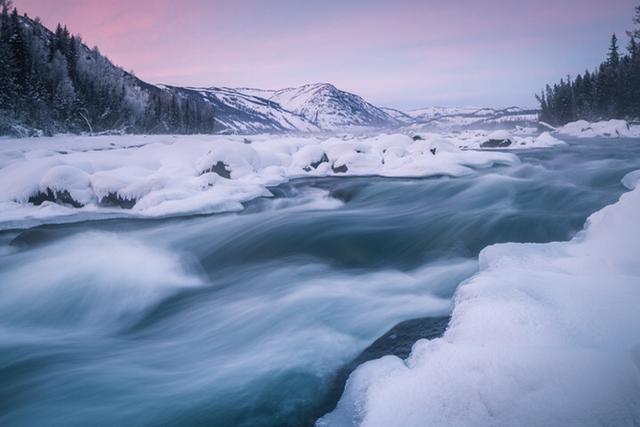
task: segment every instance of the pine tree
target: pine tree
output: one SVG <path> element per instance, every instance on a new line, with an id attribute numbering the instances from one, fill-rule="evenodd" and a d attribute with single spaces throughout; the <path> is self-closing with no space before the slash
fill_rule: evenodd
<path id="1" fill-rule="evenodd" d="M 616 68 L 619 64 L 620 58 L 617 35 L 614 32 L 611 38 L 611 41 L 607 58 L 607 64 L 611 67 Z"/>
<path id="2" fill-rule="evenodd" d="M 10 111 L 14 109 L 14 102 L 18 94 L 18 87 L 15 79 L 16 71 L 16 65 L 13 57 L 13 53 L 10 48 L 10 41 L 13 31 L 7 8 L 5 3 L 0 16 L 0 110 Z"/>
<path id="3" fill-rule="evenodd" d="M 635 39 L 635 37 L 630 37 L 630 40 L 628 45 L 627 48 L 628 53 L 632 60 L 636 58 L 637 57 L 639 52 L 638 48 L 638 44 Z"/>
<path id="4" fill-rule="evenodd" d="M 553 124 L 557 125 L 578 119 L 597 120 L 613 118 L 630 119 L 640 119 L 640 46 L 635 36 L 639 31 L 628 32 L 630 38 L 626 54 L 621 55 L 616 34 L 612 35 L 606 59 L 594 72 L 585 71 L 584 75 L 579 75 L 573 80 L 562 80 L 551 88 L 548 84 L 545 93 L 541 96 L 537 96 L 541 106 L 541 117 Z M 636 10 L 635 23 L 640 24 L 640 5 Z"/>
<path id="5" fill-rule="evenodd" d="M 640 5 L 635 7 L 635 14 L 633 20 L 634 24 L 635 24 L 639 27 L 640 27 Z M 640 28 L 636 28 L 632 31 L 630 35 L 635 38 L 640 38 Z"/>

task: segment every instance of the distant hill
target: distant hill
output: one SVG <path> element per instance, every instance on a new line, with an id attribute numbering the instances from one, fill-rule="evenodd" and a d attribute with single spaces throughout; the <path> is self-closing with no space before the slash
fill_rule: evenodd
<path id="1" fill-rule="evenodd" d="M 519 126 L 532 126 L 537 125 L 539 110 L 531 108 L 522 108 L 513 106 L 506 108 L 456 107 L 430 107 L 405 112 L 413 119 L 413 127 L 444 129 L 487 128 L 497 128 Z"/>

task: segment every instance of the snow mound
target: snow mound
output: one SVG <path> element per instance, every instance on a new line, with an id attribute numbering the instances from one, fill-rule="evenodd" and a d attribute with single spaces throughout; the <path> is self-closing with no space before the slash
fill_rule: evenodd
<path id="1" fill-rule="evenodd" d="M 560 135 L 569 136 L 577 138 L 613 137 L 626 138 L 636 138 L 640 137 L 640 126 L 636 125 L 631 125 L 627 122 L 623 120 L 611 120 L 592 123 L 583 120 L 572 122 L 558 129 L 557 132 Z"/>
<path id="2" fill-rule="evenodd" d="M 4 140 L 0 150 L 0 228 L 21 227 L 28 223 L 40 223 L 80 214 L 93 217 L 102 215 L 119 216 L 152 217 L 242 210 L 244 202 L 260 197 L 272 196 L 267 187 L 281 184 L 292 178 L 308 176 L 342 176 L 373 175 L 395 177 L 420 177 L 436 175 L 457 176 L 472 173 L 474 168 L 517 163 L 519 158 L 508 153 L 468 151 L 461 150 L 451 142 L 435 137 L 425 140 L 415 140 L 406 135 L 392 134 L 373 137 L 334 137 L 326 139 L 293 137 L 256 136 L 251 139 L 231 136 L 153 136 L 56 137 L 50 139 Z"/>
<path id="3" fill-rule="evenodd" d="M 417 341 L 407 361 L 391 356 L 364 364 L 352 374 L 337 408 L 318 422 L 318 426 L 450 426 L 599 426 L 606 425 L 631 426 L 640 424 L 640 281 L 640 230 L 637 213 L 640 209 L 640 188 L 621 196 L 619 202 L 596 213 L 589 218 L 585 230 L 570 242 L 543 244 L 505 244 L 488 247 L 480 254 L 480 272 L 458 288 L 451 324 L 441 339 Z M 635 188 L 640 178 L 640 171 L 625 176 L 625 185 Z"/>

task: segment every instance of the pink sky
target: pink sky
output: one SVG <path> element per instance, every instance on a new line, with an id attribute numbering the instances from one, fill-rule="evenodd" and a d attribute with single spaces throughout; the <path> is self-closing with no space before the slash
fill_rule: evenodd
<path id="1" fill-rule="evenodd" d="M 184 0 L 179 2 L 166 0 L 13 0 L 19 10 L 40 18 L 51 28 L 61 21 L 91 46 L 96 45 L 115 62 L 149 82 L 181 85 L 279 88 L 314 82 L 330 82 L 343 89 L 353 91 L 376 103 L 401 108 L 415 108 L 425 105 L 534 105 L 533 94 L 549 82 L 596 65 L 604 56 L 611 33 L 629 29 L 635 0 L 541 0 L 528 2 L 509 0 L 454 0 L 449 2 L 424 0 L 328 0 L 321 2 L 293 0 Z"/>

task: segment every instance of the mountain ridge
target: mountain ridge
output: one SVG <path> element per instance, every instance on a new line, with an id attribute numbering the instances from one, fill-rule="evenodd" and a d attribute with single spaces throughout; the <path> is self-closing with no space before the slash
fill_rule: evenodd
<path id="1" fill-rule="evenodd" d="M 217 131 L 225 133 L 293 132 L 297 133 L 320 132 L 359 131 L 378 129 L 400 129 L 409 128 L 414 130 L 432 127 L 442 129 L 467 128 L 471 126 L 498 127 L 502 125 L 515 126 L 533 126 L 537 120 L 537 110 L 512 106 L 504 108 L 480 107 L 428 107 L 407 111 L 386 107 L 378 107 L 356 94 L 341 90 L 330 83 L 311 83 L 300 86 L 281 89 L 264 89 L 248 87 L 233 88 L 229 87 L 185 88 L 191 91 L 197 92 L 213 103 L 216 109 Z"/>

